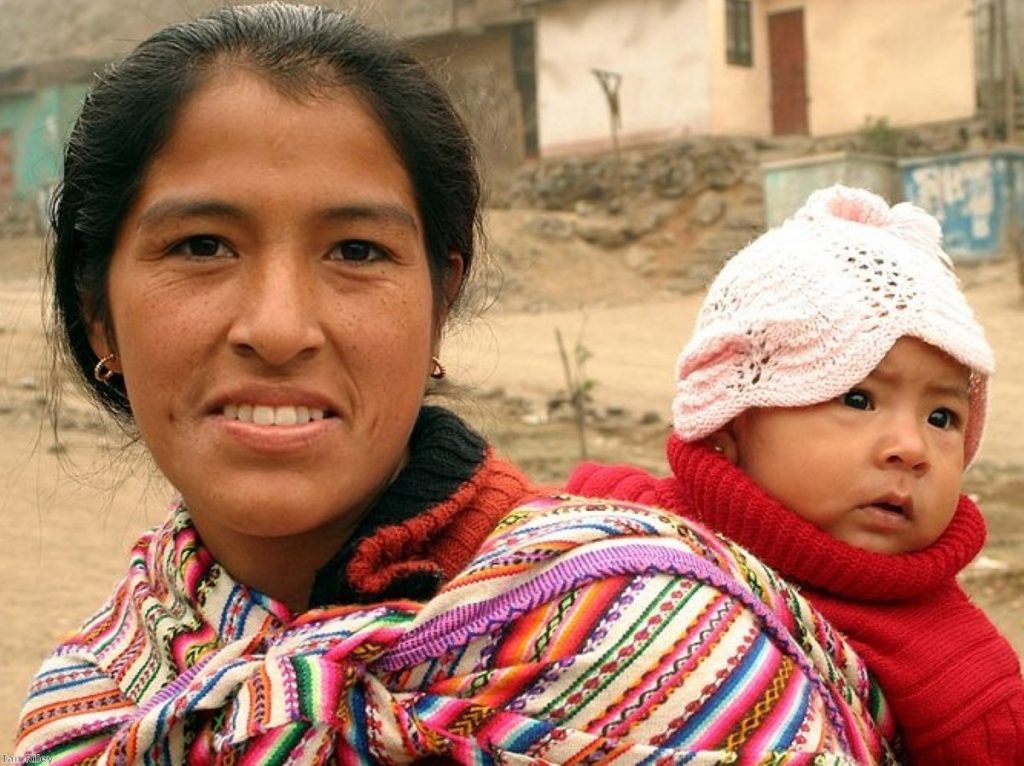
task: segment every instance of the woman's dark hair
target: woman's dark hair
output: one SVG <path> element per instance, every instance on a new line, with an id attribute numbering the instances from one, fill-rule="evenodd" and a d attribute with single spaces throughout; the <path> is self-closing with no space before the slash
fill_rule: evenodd
<path id="1" fill-rule="evenodd" d="M 480 221 L 480 183 L 472 140 L 444 90 L 400 44 L 342 11 L 274 2 L 263 5 L 225 8 L 201 19 L 169 26 L 143 42 L 122 61 L 107 68 L 87 96 L 65 151 L 63 178 L 50 213 L 54 234 L 50 264 L 57 338 L 85 383 L 101 404 L 124 423 L 131 421 L 131 411 L 118 377 L 101 384 L 92 375 L 97 359 L 88 341 L 91 323 L 107 319 L 106 278 L 119 227 L 133 202 L 152 159 L 168 139 L 175 119 L 186 100 L 219 71 L 238 66 L 258 74 L 289 98 L 314 98 L 340 86 L 352 88 L 372 109 L 410 177 L 424 228 L 424 237 L 437 309 L 445 300 L 443 289 L 452 251 L 462 255 L 465 281 L 473 262 Z"/>

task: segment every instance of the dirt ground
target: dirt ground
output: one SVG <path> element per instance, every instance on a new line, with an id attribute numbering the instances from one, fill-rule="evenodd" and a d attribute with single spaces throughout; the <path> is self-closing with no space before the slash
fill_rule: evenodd
<path id="1" fill-rule="evenodd" d="M 505 278 L 501 298 L 483 316 L 456 327 L 446 342 L 443 356 L 456 387 L 448 401 L 537 479 L 559 481 L 581 455 L 578 434 L 564 407 L 551 409 L 567 388 L 554 332 L 559 329 L 570 351 L 578 345 L 590 354 L 582 377 L 593 382 L 593 418 L 585 431 L 587 452 L 592 458 L 636 463 L 661 471 L 675 356 L 691 328 L 701 295 L 673 292 L 654 276 L 642 277 L 623 265 L 623 253 L 524 233 L 514 213 L 495 213 L 491 221 L 493 240 L 517 243 L 501 257 Z M 137 534 L 160 519 L 170 492 L 137 448 L 123 448 L 124 439 L 60 380 L 52 383 L 41 324 L 41 300 L 37 271 L 43 245 L 37 240 L 0 240 L 0 527 L 4 544 L 0 562 L 0 753 L 7 752 L 21 698 L 34 671 L 52 645 L 97 607 L 127 565 L 127 550 Z M 979 495 L 991 530 L 986 550 L 965 575 L 965 586 L 1024 655 L 1024 377 L 1024 301 L 1012 265 L 1004 263 L 968 269 L 962 273 L 969 298 L 987 328 L 999 362 L 985 444 L 967 479 L 968 490 Z M 53 389 L 63 394 L 55 430 L 51 424 L 48 405 Z"/>

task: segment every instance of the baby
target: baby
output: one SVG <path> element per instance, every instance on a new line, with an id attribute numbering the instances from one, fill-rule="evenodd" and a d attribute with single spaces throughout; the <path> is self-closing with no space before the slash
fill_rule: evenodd
<path id="1" fill-rule="evenodd" d="M 728 262 L 709 289 L 694 334 L 679 358 L 673 432 L 666 449 L 673 476 L 659 480 L 634 467 L 582 464 L 571 477 L 566 489 L 581 495 L 632 500 L 657 505 L 702 522 L 743 545 L 798 586 L 857 649 L 879 681 L 896 718 L 911 764 L 1024 764 L 1024 684 L 1016 652 L 958 586 L 955 576 L 980 552 L 986 533 L 977 505 L 960 493 L 963 472 L 978 450 L 985 420 L 987 380 L 993 370 L 992 350 L 959 288 L 935 218 L 907 203 L 890 207 L 877 195 L 839 185 L 814 193 L 794 218 L 761 236 Z"/>

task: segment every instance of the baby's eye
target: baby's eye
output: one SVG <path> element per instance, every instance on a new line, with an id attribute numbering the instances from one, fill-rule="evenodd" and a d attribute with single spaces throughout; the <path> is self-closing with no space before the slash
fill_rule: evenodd
<path id="1" fill-rule="evenodd" d="M 331 251 L 331 257 L 337 260 L 360 262 L 371 262 L 387 258 L 387 253 L 383 248 L 371 242 L 363 240 L 347 240 L 337 244 Z"/>
<path id="2" fill-rule="evenodd" d="M 957 414 L 946 408 L 938 408 L 930 413 L 928 417 L 928 424 L 932 426 L 943 430 L 947 430 L 956 426 L 959 420 Z"/>
<path id="3" fill-rule="evenodd" d="M 209 258 L 223 256 L 229 253 L 227 246 L 217 237 L 206 235 L 199 235 L 186 238 L 172 247 L 170 252 L 196 258 Z"/>
<path id="4" fill-rule="evenodd" d="M 869 394 L 863 391 L 857 390 L 852 390 L 840 396 L 840 402 L 845 406 L 861 410 L 869 410 L 873 408 L 873 403 Z"/>

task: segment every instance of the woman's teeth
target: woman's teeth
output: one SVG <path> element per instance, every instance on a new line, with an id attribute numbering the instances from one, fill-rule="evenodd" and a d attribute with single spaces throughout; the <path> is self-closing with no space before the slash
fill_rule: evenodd
<path id="1" fill-rule="evenodd" d="M 306 424 L 311 421 L 322 420 L 325 416 L 324 410 L 300 406 L 274 406 L 242 404 L 242 405 L 229 404 L 224 407 L 223 413 L 225 417 L 243 422 L 259 425 L 274 425 L 281 426 Z"/>

